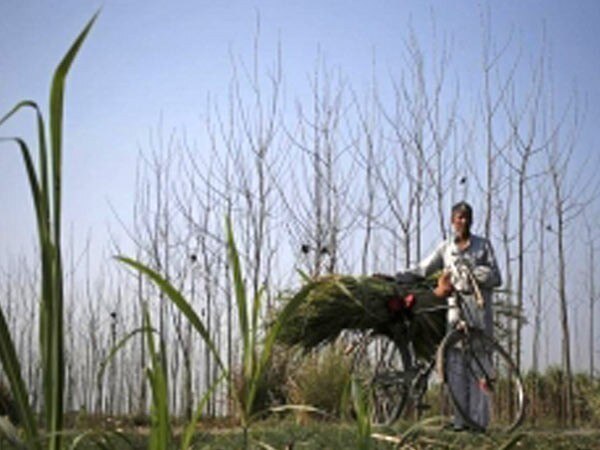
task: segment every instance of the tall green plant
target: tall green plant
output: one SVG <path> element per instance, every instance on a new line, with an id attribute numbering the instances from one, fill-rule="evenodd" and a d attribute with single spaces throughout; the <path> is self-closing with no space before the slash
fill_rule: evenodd
<path id="1" fill-rule="evenodd" d="M 4 138 L 3 140 L 17 143 L 24 162 L 35 210 L 40 251 L 41 275 L 40 320 L 40 345 L 43 373 L 45 425 L 48 435 L 48 450 L 60 449 L 63 424 L 64 363 L 63 308 L 63 274 L 61 252 L 62 159 L 62 130 L 65 82 L 72 63 L 97 17 L 97 12 L 83 29 L 55 70 L 50 91 L 49 114 L 49 127 L 47 131 L 39 106 L 33 101 L 20 102 L 0 120 L 0 125 L 23 108 L 31 108 L 35 110 L 38 135 L 38 169 L 36 170 L 30 150 L 25 141 L 19 138 Z M 0 309 L 0 357 L 24 424 L 25 440 L 29 448 L 41 448 L 42 444 L 33 412 L 28 400 L 28 394 L 21 376 L 21 369 L 4 316 Z M 50 140 L 50 146 L 46 145 L 48 136 Z"/>
<path id="2" fill-rule="evenodd" d="M 258 343 L 260 330 L 264 328 L 259 325 L 258 319 L 262 304 L 263 289 L 258 291 L 252 301 L 250 309 L 244 284 L 239 255 L 234 237 L 231 221 L 228 217 L 226 223 L 228 258 L 231 266 L 234 289 L 243 345 L 242 362 L 242 389 L 238 391 L 236 400 L 239 406 L 241 423 L 244 430 L 245 444 L 247 446 L 247 432 L 255 416 L 254 407 L 257 391 L 263 378 L 268 363 L 272 355 L 274 345 L 283 326 L 291 317 L 315 285 L 309 282 L 285 304 L 272 324 L 265 330 L 265 334 L 261 344 Z"/>
<path id="3" fill-rule="evenodd" d="M 151 386 L 152 394 L 152 421 L 149 450 L 164 450 L 170 447 L 171 441 L 171 433 L 168 403 L 168 381 L 167 371 L 164 359 L 164 343 L 162 339 L 159 342 L 159 350 L 157 348 L 150 322 L 149 314 L 144 310 L 144 321 L 146 338 L 149 351 L 151 365 L 146 370 L 146 374 Z"/>
<path id="4" fill-rule="evenodd" d="M 284 324 L 303 301 L 312 288 L 312 284 L 308 284 L 301 290 L 285 305 L 275 321 L 265 332 L 264 338 L 259 344 L 259 332 L 261 328 L 258 320 L 261 307 L 262 290 L 249 302 L 244 285 L 240 259 L 234 237 L 231 221 L 226 219 L 227 252 L 232 270 L 231 275 L 233 280 L 242 344 L 242 358 L 241 389 L 232 389 L 238 408 L 240 421 L 244 431 L 245 447 L 248 443 L 247 434 L 254 417 L 253 408 L 259 386 L 272 353 L 275 341 Z M 232 380 L 229 375 L 231 368 L 225 366 L 215 345 L 204 324 L 185 297 L 161 275 L 138 261 L 118 255 L 117 259 L 149 277 L 152 281 L 178 309 L 200 335 L 212 353 L 222 373 L 221 379 Z M 188 448 L 193 430 L 194 423 L 200 417 L 201 408 L 199 407 L 194 419 L 187 427 L 182 442 L 182 448 Z M 201 403 L 206 402 L 206 397 Z"/>
<path id="5" fill-rule="evenodd" d="M 352 379 L 350 384 L 351 396 L 356 416 L 356 445 L 358 450 L 368 450 L 372 448 L 373 442 L 371 436 L 371 430 L 372 426 L 371 419 L 371 412 L 372 406 L 368 390 L 364 388 L 360 381 Z"/>

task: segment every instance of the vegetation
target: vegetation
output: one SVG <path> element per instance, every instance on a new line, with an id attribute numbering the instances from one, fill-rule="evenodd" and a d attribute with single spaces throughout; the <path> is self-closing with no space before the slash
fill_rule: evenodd
<path id="1" fill-rule="evenodd" d="M 337 346 L 328 346 L 319 352 L 314 352 L 297 359 L 297 363 L 288 366 L 285 402 L 289 404 L 310 405 L 316 407 L 319 411 L 318 417 L 325 419 L 340 418 L 345 417 L 348 412 L 348 389 L 351 383 L 351 359 Z M 299 411 L 300 417 L 308 418 L 310 413 L 305 411 Z"/>
<path id="2" fill-rule="evenodd" d="M 430 288 L 425 283 L 400 286 L 392 279 L 385 279 L 378 277 L 358 277 L 329 275 L 315 280 L 306 300 L 294 314 L 280 336 L 280 341 L 288 345 L 298 345 L 307 350 L 335 341 L 344 331 L 366 332 L 370 330 L 394 340 L 410 339 L 420 348 L 435 348 L 445 333 L 446 321 L 446 311 L 441 301 L 432 294 Z M 410 319 L 410 329 L 405 329 L 403 318 Z"/>
<path id="3" fill-rule="evenodd" d="M 258 318 L 261 307 L 262 290 L 258 291 L 250 303 L 247 298 L 237 249 L 230 220 L 227 220 L 227 238 L 228 252 L 232 269 L 232 276 L 243 343 L 241 372 L 232 390 L 237 407 L 237 414 L 244 432 L 244 449 L 249 445 L 247 437 L 249 427 L 256 416 L 255 403 L 266 374 L 265 370 L 270 362 L 275 341 L 283 326 L 312 289 L 312 285 L 308 284 L 287 302 L 275 320 L 267 330 L 262 341 L 259 341 L 260 326 Z M 148 373 L 152 390 L 152 396 L 154 408 L 154 415 L 151 429 L 152 433 L 151 448 L 159 450 L 170 447 L 170 417 L 168 411 L 167 373 L 163 363 L 164 349 L 160 353 L 155 350 L 151 333 L 148 330 L 149 344 L 152 366 Z M 228 375 L 228 370 L 221 360 L 217 349 L 204 324 L 186 299 L 163 277 L 149 268 L 136 261 L 120 256 L 118 259 L 150 277 L 186 318 L 203 339 L 214 355 L 224 379 L 234 380 Z M 182 450 L 189 447 L 195 425 L 202 410 L 201 406 L 189 424 L 181 444 Z"/>
<path id="4" fill-rule="evenodd" d="M 0 307 L 0 357 L 24 431 L 23 443 L 33 449 L 40 449 L 44 446 L 51 450 L 60 450 L 63 430 L 65 368 L 64 359 L 64 320 L 63 275 L 61 241 L 62 181 L 62 131 L 65 81 L 70 68 L 82 44 L 96 19 L 96 14 L 83 29 L 55 71 L 50 91 L 49 129 L 46 129 L 43 117 L 37 104 L 31 101 L 24 101 L 18 104 L 0 120 L 0 125 L 22 108 L 33 108 L 36 114 L 38 137 L 38 169 L 36 170 L 32 155 L 26 142 L 20 138 L 11 139 L 19 146 L 27 174 L 36 216 L 39 245 L 41 276 L 39 323 L 40 336 L 39 341 L 42 368 L 44 421 L 38 421 L 35 412 L 29 402 L 29 395 L 22 377 L 21 367 L 4 313 Z M 18 443 L 17 433 L 8 432 Z M 41 429 L 45 429 L 45 435 L 40 435 Z M 49 137 L 50 146 L 46 145 Z"/>

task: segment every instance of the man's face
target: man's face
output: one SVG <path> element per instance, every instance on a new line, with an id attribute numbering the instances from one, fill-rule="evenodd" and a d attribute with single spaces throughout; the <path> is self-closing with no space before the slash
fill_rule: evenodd
<path id="1" fill-rule="evenodd" d="M 463 211 L 457 211 L 452 216 L 452 224 L 455 234 L 455 235 L 463 237 L 467 236 L 469 234 L 471 225 L 469 217 L 467 213 Z"/>

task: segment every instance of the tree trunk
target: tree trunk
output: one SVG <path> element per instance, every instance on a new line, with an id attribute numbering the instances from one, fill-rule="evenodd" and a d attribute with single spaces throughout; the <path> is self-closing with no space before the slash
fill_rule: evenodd
<path id="1" fill-rule="evenodd" d="M 556 203 L 557 227 L 558 276 L 558 288 L 560 307 L 560 318 L 562 333 L 562 363 L 565 374 L 565 384 L 563 387 L 563 400 L 566 419 L 572 427 L 574 423 L 573 392 L 571 360 L 570 345 L 570 339 L 568 313 L 568 308 L 566 294 L 566 267 L 564 243 L 564 223 L 561 193 L 558 178 L 558 174 L 553 173 L 553 180 L 555 189 Z"/>

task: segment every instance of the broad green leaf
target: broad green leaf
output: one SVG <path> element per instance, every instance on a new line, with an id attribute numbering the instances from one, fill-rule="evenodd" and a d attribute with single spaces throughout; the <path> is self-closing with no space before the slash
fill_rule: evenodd
<path id="1" fill-rule="evenodd" d="M 227 217 L 226 222 L 227 244 L 227 248 L 229 259 L 232 269 L 233 281 L 238 312 L 238 317 L 243 345 L 243 353 L 245 359 L 248 355 L 250 342 L 250 333 L 248 320 L 247 301 L 245 289 L 242 274 L 239 255 L 237 249 L 234 238 L 231 220 Z"/>
<path id="2" fill-rule="evenodd" d="M 97 379 L 101 379 L 105 370 L 108 365 L 120 350 L 126 345 L 129 340 L 135 336 L 140 333 L 144 333 L 148 330 L 144 327 L 132 331 L 124 337 L 113 347 L 111 349 L 108 356 L 101 362 L 99 372 L 98 370 Z"/>
<path id="3" fill-rule="evenodd" d="M 258 323 L 259 314 L 262 306 L 262 300 L 265 290 L 262 286 L 255 295 L 252 304 L 252 309 L 251 313 L 252 317 L 250 335 L 249 350 L 250 348 L 246 370 L 247 369 L 250 375 L 255 372 L 257 368 L 256 361 L 256 352 L 258 341 L 259 328 Z"/>
<path id="4" fill-rule="evenodd" d="M 260 356 L 260 359 L 257 365 L 257 369 L 250 383 L 249 399 L 247 403 L 252 404 L 254 400 L 259 383 L 263 375 L 264 370 L 272 354 L 273 347 L 278 335 L 285 324 L 298 308 L 305 300 L 314 287 L 314 283 L 310 283 L 305 286 L 289 300 L 278 315 L 277 320 L 272 324 L 267 333 Z M 252 411 L 251 407 L 248 411 Z"/>
<path id="5" fill-rule="evenodd" d="M 191 442 L 196 429 L 196 425 L 200 419 L 205 406 L 210 399 L 214 394 L 217 388 L 223 381 L 227 379 L 227 372 L 222 372 L 220 376 L 204 394 L 198 404 L 195 412 L 191 420 L 186 426 L 182 437 L 181 450 L 187 450 L 191 449 Z"/>
<path id="6" fill-rule="evenodd" d="M 72 45 L 55 71 L 50 91 L 50 121 L 51 155 L 48 155 L 45 124 L 37 104 L 29 100 L 18 103 L 15 107 L 0 119 L 0 125 L 22 108 L 29 107 L 35 109 L 37 121 L 39 156 L 39 173 L 36 173 L 29 149 L 23 140 L 14 138 L 21 150 L 35 208 L 40 246 L 41 276 L 41 295 L 39 319 L 40 347 L 43 373 L 45 425 L 49 450 L 59 450 L 61 446 L 61 436 L 63 432 L 64 358 L 63 307 L 63 277 L 60 242 L 62 141 L 63 103 L 66 76 L 79 50 L 98 14 L 97 12 L 88 23 Z M 14 368 L 8 367 L 15 363 L 18 364 L 14 351 L 8 330 L 7 328 L 0 344 L 2 348 L 3 362 L 12 373 L 9 377 L 13 393 L 18 397 L 27 440 L 31 448 L 41 448 L 41 443 L 37 437 L 37 426 L 29 409 L 27 393 L 19 380 Z M 51 175 L 49 171 L 49 156 L 51 160 Z"/>
<path id="7" fill-rule="evenodd" d="M 77 54 L 99 13 L 98 11 L 86 25 L 69 49 L 55 71 L 50 90 L 49 112 L 51 151 L 51 166 L 52 174 L 49 178 L 51 185 L 52 193 L 47 193 L 47 197 L 52 199 L 52 214 L 54 254 L 51 260 L 51 282 L 49 288 L 51 292 L 50 309 L 49 314 L 46 318 L 46 331 L 45 338 L 50 340 L 41 344 L 47 346 L 46 355 L 46 364 L 44 377 L 45 391 L 46 424 L 49 434 L 49 450 L 59 450 L 61 446 L 61 437 L 59 431 L 63 428 L 64 362 L 63 302 L 63 277 L 61 255 L 61 219 L 62 165 L 62 130 L 65 81 L 70 68 Z M 42 159 L 41 164 L 46 164 Z"/>
<path id="8" fill-rule="evenodd" d="M 164 367 L 162 354 L 157 351 L 148 312 L 144 310 L 144 328 L 146 331 L 146 338 L 151 361 L 151 368 L 147 369 L 147 373 L 152 393 L 152 423 L 150 439 L 150 448 L 153 450 L 164 450 L 169 448 L 171 439 L 170 422 L 168 406 L 168 393 L 166 373 L 166 368 Z"/>
<path id="9" fill-rule="evenodd" d="M 9 330 L 2 310 L 0 307 L 0 358 L 4 372 L 9 382 L 12 394 L 18 410 L 20 419 L 21 419 L 25 433 L 25 440 L 31 448 L 38 449 L 42 448 L 40 442 L 36 423 L 34 417 L 34 413 L 30 405 L 27 390 L 21 374 L 21 368 Z"/>
<path id="10" fill-rule="evenodd" d="M 22 108 L 31 108 L 35 110 L 36 114 L 38 133 L 38 137 L 40 172 L 39 172 L 41 188 L 41 192 L 46 196 L 49 192 L 48 185 L 47 154 L 47 149 L 44 120 L 39 107 L 34 101 L 28 100 L 20 102 L 1 118 L 0 119 L 0 126 Z M 49 205 L 49 198 L 46 198 L 46 204 Z"/>
<path id="11" fill-rule="evenodd" d="M 127 257 L 117 256 L 116 259 L 126 264 L 144 274 L 148 276 L 156 285 L 172 302 L 186 318 L 201 336 L 213 354 L 217 363 L 222 370 L 227 370 L 222 361 L 216 348 L 207 330 L 202 321 L 191 306 L 185 299 L 181 293 L 176 289 L 164 278 L 159 274 L 153 270 L 139 262 Z"/>
<path id="12" fill-rule="evenodd" d="M 34 102 L 30 100 L 27 100 L 17 103 L 10 111 L 0 118 L 0 126 L 14 115 L 22 108 L 27 107 L 31 107 L 37 109 L 37 104 Z"/>
<path id="13" fill-rule="evenodd" d="M 54 209 L 53 214 L 55 222 L 55 243 L 60 242 L 60 226 L 58 222 L 60 218 L 61 204 L 61 195 L 62 145 L 62 131 L 64 100 L 64 94 L 66 78 L 73 62 L 83 43 L 99 14 L 99 10 L 92 17 L 85 26 L 67 52 L 56 69 L 52 81 L 50 93 L 50 109 L 49 113 L 50 123 L 50 132 L 52 159 L 52 173 L 53 197 Z"/>

